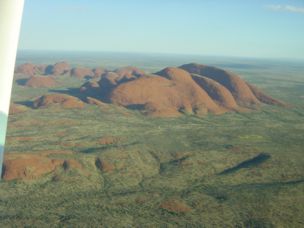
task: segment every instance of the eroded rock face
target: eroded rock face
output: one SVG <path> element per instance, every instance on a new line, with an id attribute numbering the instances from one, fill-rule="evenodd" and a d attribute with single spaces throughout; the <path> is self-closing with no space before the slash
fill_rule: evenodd
<path id="1" fill-rule="evenodd" d="M 62 107 L 63 108 L 72 108 L 81 109 L 83 108 L 85 104 L 79 99 L 75 97 L 69 95 L 61 94 L 49 94 L 40 97 L 33 102 L 33 107 L 36 108 L 43 108 L 55 105 L 58 105 Z"/>

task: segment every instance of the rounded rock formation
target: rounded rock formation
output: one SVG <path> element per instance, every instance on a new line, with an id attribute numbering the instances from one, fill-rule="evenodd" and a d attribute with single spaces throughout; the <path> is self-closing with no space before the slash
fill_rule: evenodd
<path id="1" fill-rule="evenodd" d="M 76 67 L 78 68 L 73 68 L 71 71 L 71 76 L 74 77 L 81 79 L 86 78 L 92 78 L 94 76 L 94 72 L 91 69 L 87 68 L 82 68 Z"/>
<path id="2" fill-rule="evenodd" d="M 202 115 L 209 113 L 220 114 L 230 111 L 236 111 L 240 112 L 258 108 L 262 103 L 269 104 L 281 105 L 285 104 L 266 95 L 259 90 L 242 79 L 236 74 L 214 67 L 197 64 L 187 64 L 178 68 L 174 67 L 168 67 L 152 75 L 146 75 L 135 67 L 121 68 L 111 72 L 104 73 L 98 82 L 88 82 L 81 87 L 81 91 L 87 96 L 120 105 L 130 109 L 138 110 L 145 115 L 171 117 L 178 116 L 183 113 Z"/>
<path id="3" fill-rule="evenodd" d="M 145 75 L 145 72 L 135 67 L 129 66 L 128 67 L 124 67 L 116 69 L 114 72 L 118 74 L 120 77 L 129 78 L 137 78 L 141 76 Z"/>
<path id="4" fill-rule="evenodd" d="M 143 113 L 155 116 L 177 116 L 184 112 L 200 114 L 205 114 L 209 112 L 217 114 L 224 112 L 225 110 L 217 105 L 201 87 L 197 85 L 188 72 L 178 68 L 167 68 L 157 73 L 158 75 L 142 77 L 122 84 L 115 88 L 111 94 L 110 98 L 112 102 L 130 108 L 141 109 Z"/>
<path id="5" fill-rule="evenodd" d="M 64 62 L 60 62 L 53 64 L 55 65 L 50 65 L 46 68 L 47 74 L 51 74 L 55 76 L 58 76 L 63 75 L 69 72 L 70 70 L 70 66 L 67 62 L 63 61 Z"/>
<path id="6" fill-rule="evenodd" d="M 25 86 L 31 87 L 34 88 L 48 88 L 56 86 L 57 84 L 56 80 L 54 78 L 46 76 L 32 76 L 26 81 Z"/>
<path id="7" fill-rule="evenodd" d="M 202 76 L 194 74 L 192 74 L 192 77 L 196 83 L 200 86 L 207 92 L 210 97 L 220 105 L 232 110 L 237 110 L 238 106 L 234 98 L 228 89 L 219 83 L 209 78 Z"/>
<path id="8" fill-rule="evenodd" d="M 82 109 L 84 106 L 84 102 L 77 98 L 69 95 L 63 94 L 47 94 L 49 95 L 44 95 L 40 97 L 33 102 L 33 107 L 36 108 L 43 108 L 55 105 L 58 105 L 64 108 L 71 108 Z"/>
<path id="9" fill-rule="evenodd" d="M 17 74 L 21 74 L 23 76 L 34 76 L 36 73 L 36 66 L 33 64 L 29 63 L 25 63 L 25 64 L 20 65 L 16 68 L 15 73 Z"/>
<path id="10" fill-rule="evenodd" d="M 191 63 L 193 64 L 186 64 L 179 67 L 187 71 L 192 74 L 198 74 L 209 78 L 221 84 L 227 88 L 231 93 L 235 99 L 238 104 L 242 106 L 249 107 L 256 106 L 260 104 L 260 102 L 255 96 L 245 81 L 243 80 L 237 75 L 231 72 L 226 71 L 215 67 Z"/>
<path id="11" fill-rule="evenodd" d="M 5 180 L 13 180 L 17 179 L 28 180 L 34 179 L 51 172 L 55 170 L 59 166 L 63 164 L 63 160 L 53 159 L 48 158 L 48 157 L 36 154 L 6 154 L 4 158 L 2 178 Z"/>

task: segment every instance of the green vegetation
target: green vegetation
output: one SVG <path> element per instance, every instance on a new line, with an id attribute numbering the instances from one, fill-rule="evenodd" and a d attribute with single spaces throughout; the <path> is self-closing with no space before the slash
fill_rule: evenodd
<path id="1" fill-rule="evenodd" d="M 263 88 L 274 97 L 282 99 L 295 105 L 291 109 L 265 105 L 262 110 L 248 113 L 229 113 L 218 116 L 211 115 L 204 117 L 185 115 L 179 118 L 148 118 L 135 111 L 111 105 L 104 107 L 88 105 L 82 110 L 64 109 L 57 107 L 33 110 L 10 116 L 7 138 L 6 153 L 41 153 L 41 151 L 58 151 L 67 150 L 76 152 L 71 154 L 52 154 L 53 158 L 76 159 L 84 167 L 80 169 L 59 168 L 39 179 L 23 181 L 19 180 L 0 182 L 0 226 L 35 227 L 165 227 L 304 227 L 304 158 L 303 154 L 304 142 L 304 98 L 301 99 L 304 79 L 298 76 L 299 72 L 286 81 L 281 75 L 285 72 L 279 72 L 277 77 L 270 75 L 271 81 L 261 69 L 246 69 L 245 78 Z M 49 89 L 33 89 L 15 85 L 13 95 L 13 101 L 26 101 L 45 93 Z M 268 158 L 255 165 L 247 165 L 224 175 L 218 175 L 223 171 L 253 159 L 262 153 L 267 154 Z M 81 82 L 63 77 L 61 88 L 79 86 Z M 108 143 L 100 140 L 108 137 L 118 138 Z"/>

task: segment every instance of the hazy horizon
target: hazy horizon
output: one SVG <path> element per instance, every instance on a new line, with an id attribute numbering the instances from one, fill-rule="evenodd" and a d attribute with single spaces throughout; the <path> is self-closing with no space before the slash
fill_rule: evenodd
<path id="1" fill-rule="evenodd" d="M 134 0 L 120 1 L 97 1 L 93 0 L 89 2 L 82 0 L 76 2 L 66 1 L 42 1 L 33 0 L 26 2 L 25 6 L 19 46 L 19 50 L 82 51 L 165 54 L 241 57 L 274 59 L 304 59 L 304 46 L 302 41 L 304 37 L 304 31 L 298 28 L 304 27 L 304 3 L 298 0 L 288 1 L 255 1 L 250 3 L 237 0 L 227 2 L 213 1 L 199 1 L 195 0 L 187 1 L 180 0 L 163 2 L 159 1 L 139 2 Z"/>
<path id="2" fill-rule="evenodd" d="M 239 59 L 266 60 L 278 60 L 278 61 L 282 60 L 297 61 L 301 62 L 304 61 L 304 56 L 303 58 L 291 57 L 269 57 L 243 56 L 227 55 L 223 54 L 221 55 L 203 54 L 205 53 L 197 54 L 186 53 L 170 52 L 152 52 L 130 51 L 114 51 L 92 50 L 75 50 L 53 49 L 55 50 L 41 49 L 37 50 L 33 49 L 18 49 L 16 54 L 26 53 L 24 52 L 33 53 L 44 53 L 42 54 L 51 53 L 74 53 L 81 54 L 79 53 L 94 54 L 113 54 L 134 55 L 141 55 L 162 56 L 190 56 L 214 58 L 230 58 Z"/>

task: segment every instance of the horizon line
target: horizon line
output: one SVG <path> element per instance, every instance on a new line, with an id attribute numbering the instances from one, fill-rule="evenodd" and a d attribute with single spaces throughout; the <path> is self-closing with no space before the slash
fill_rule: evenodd
<path id="1" fill-rule="evenodd" d="M 304 61 L 304 58 L 298 57 L 272 57 L 250 56 L 234 55 L 212 54 L 208 54 L 190 53 L 186 53 L 164 52 L 152 52 L 130 51 L 120 51 L 98 50 L 74 50 L 66 49 L 68 50 L 58 49 L 19 49 L 18 47 L 17 52 L 22 52 L 26 51 L 33 52 L 64 52 L 69 53 L 67 52 L 80 53 L 103 53 L 122 54 L 126 54 L 151 55 L 178 56 L 189 56 L 216 58 L 242 58 L 246 59 L 275 60 L 289 60 L 300 61 Z"/>

